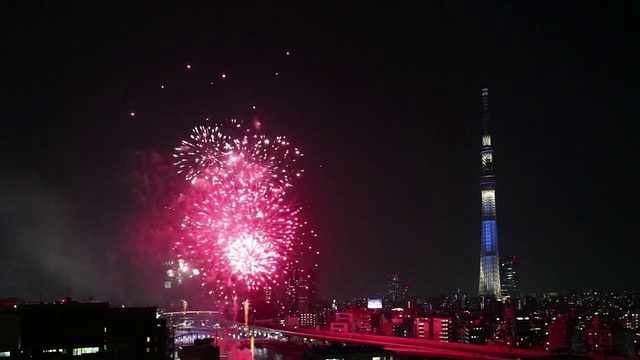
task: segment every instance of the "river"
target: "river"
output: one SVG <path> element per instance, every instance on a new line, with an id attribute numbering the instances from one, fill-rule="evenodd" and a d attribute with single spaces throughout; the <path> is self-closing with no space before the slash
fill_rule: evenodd
<path id="1" fill-rule="evenodd" d="M 255 351 L 255 360 L 302 360 L 303 356 L 300 354 L 296 354 L 288 353 L 277 351 L 270 349 L 266 349 L 257 348 Z M 436 358 L 410 357 L 402 356 L 398 356 L 394 358 L 397 360 L 421 360 L 423 359 L 436 360 Z M 248 352 L 246 354 L 246 358 L 244 354 L 238 357 L 228 357 L 229 360 L 249 360 L 251 359 Z M 445 360 L 443 359 L 437 359 L 440 360 Z"/>

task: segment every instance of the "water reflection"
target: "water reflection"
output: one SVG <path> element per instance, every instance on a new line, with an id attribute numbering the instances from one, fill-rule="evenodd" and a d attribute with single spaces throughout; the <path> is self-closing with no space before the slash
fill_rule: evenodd
<path id="1" fill-rule="evenodd" d="M 274 350 L 268 349 L 255 349 L 255 360 L 302 360 L 304 355 L 299 355 L 295 354 L 279 352 Z M 424 359 L 433 360 L 447 360 L 445 359 L 427 358 L 419 357 L 403 356 L 399 356 L 395 358 L 398 360 L 420 360 Z M 236 359 L 229 357 L 228 360 L 244 360 L 244 358 Z"/>

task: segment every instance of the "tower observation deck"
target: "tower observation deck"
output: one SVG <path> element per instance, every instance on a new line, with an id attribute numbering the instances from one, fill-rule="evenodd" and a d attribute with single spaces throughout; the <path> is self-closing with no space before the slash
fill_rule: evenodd
<path id="1" fill-rule="evenodd" d="M 484 130 L 482 140 L 481 160 L 482 166 L 482 173 L 480 179 L 482 210 L 481 246 L 480 257 L 479 292 L 479 296 L 493 296 L 499 300 L 501 294 L 497 231 L 496 216 L 496 205 L 495 176 L 493 162 L 493 151 L 489 126 L 488 88 L 482 88 L 483 114 L 483 122 Z"/>

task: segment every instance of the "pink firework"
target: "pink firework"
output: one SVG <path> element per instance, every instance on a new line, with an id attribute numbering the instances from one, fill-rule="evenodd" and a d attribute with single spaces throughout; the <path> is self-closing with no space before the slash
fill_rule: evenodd
<path id="1" fill-rule="evenodd" d="M 299 149 L 292 147 L 287 139 L 283 136 L 279 136 L 273 139 L 258 133 L 256 127 L 245 127 L 242 122 L 231 120 L 226 123 L 211 127 L 199 126 L 194 128 L 189 140 L 184 140 L 174 154 L 179 173 L 184 174 L 185 179 L 194 183 L 201 179 L 210 182 L 219 182 L 230 176 L 239 165 L 242 172 L 247 164 L 258 165 L 268 173 L 268 186 L 288 188 L 295 177 L 300 177 L 303 172 L 298 166 L 298 161 L 303 155 Z"/>
<path id="2" fill-rule="evenodd" d="M 300 209 L 290 205 L 279 192 L 271 190 L 259 182 L 230 181 L 221 184 L 201 186 L 193 192 L 201 192 L 201 200 L 194 204 L 189 215 L 185 217 L 189 242 L 188 250 L 185 254 L 191 263 L 199 267 L 207 280 L 212 280 L 211 275 L 219 282 L 230 276 L 251 288 L 255 288 L 275 280 L 274 275 L 279 265 L 292 251 L 297 239 L 300 223 L 297 216 Z"/>
<path id="3" fill-rule="evenodd" d="M 232 147 L 228 137 L 222 133 L 222 130 L 220 126 L 210 127 L 199 126 L 194 128 L 189 140 L 184 140 L 176 150 L 174 156 L 177 160 L 175 163 L 178 169 L 178 173 L 184 174 L 186 180 L 193 181 L 200 179 L 209 179 L 214 176 L 213 172 L 223 166 L 229 155 Z"/>
<path id="4" fill-rule="evenodd" d="M 249 129 L 229 127 L 239 133 L 235 136 L 221 132 L 225 127 L 207 128 L 195 128 L 192 143 L 182 143 L 190 149 L 179 149 L 177 167 L 192 184 L 187 195 L 191 204 L 184 217 L 183 228 L 185 235 L 175 248 L 183 264 L 188 264 L 203 280 L 203 286 L 212 286 L 220 293 L 235 292 L 236 285 L 240 284 L 250 290 L 278 281 L 278 269 L 293 252 L 299 241 L 301 223 L 298 218 L 300 208 L 293 205 L 286 199 L 286 189 L 293 185 L 291 181 L 302 173 L 296 167 L 296 159 L 302 155 L 297 149 L 291 148 L 287 140 L 281 137 L 272 140 Z M 197 134 L 207 134 L 205 141 Z"/>

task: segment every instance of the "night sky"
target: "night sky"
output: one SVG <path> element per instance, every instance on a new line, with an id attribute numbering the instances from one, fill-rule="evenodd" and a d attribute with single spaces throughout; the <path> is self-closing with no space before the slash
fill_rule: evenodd
<path id="1" fill-rule="evenodd" d="M 481 88 L 490 87 L 491 126 L 495 156 L 499 244 L 501 255 L 518 255 L 521 293 L 595 289 L 640 291 L 637 191 L 640 110 L 637 5 L 620 2 L 456 2 L 442 1 L 366 6 L 250 6 L 193 3 L 171 6 L 149 1 L 104 3 L 4 2 L 0 9 L 1 71 L 0 252 L 3 257 L 0 296 L 29 298 L 66 296 L 68 283 L 73 296 L 153 302 L 163 289 L 156 265 L 126 236 L 135 206 L 126 182 L 134 153 L 156 151 L 166 155 L 204 119 L 259 119 L 269 133 L 284 134 L 305 151 L 305 173 L 295 192 L 296 200 L 308 207 L 305 217 L 319 234 L 317 287 L 320 296 L 369 296 L 385 288 L 386 274 L 398 271 L 413 295 L 438 295 L 457 291 L 477 293 L 480 241 L 480 202 Z"/>

